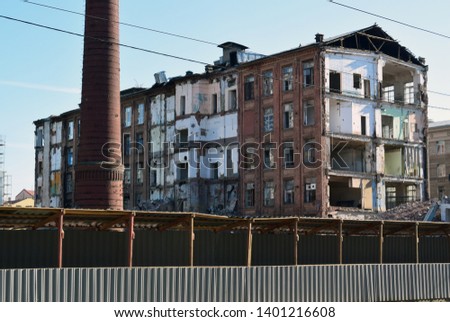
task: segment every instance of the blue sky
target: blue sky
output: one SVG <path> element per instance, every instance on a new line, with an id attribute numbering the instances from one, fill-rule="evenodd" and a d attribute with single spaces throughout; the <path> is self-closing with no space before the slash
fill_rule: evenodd
<path id="1" fill-rule="evenodd" d="M 286 0 L 282 1 L 230 0 L 224 2 L 201 0 L 186 1 L 180 0 L 151 1 L 147 0 L 121 0 L 121 21 L 218 43 L 233 41 L 248 46 L 250 51 L 266 54 L 271 54 L 313 42 L 315 34 L 319 32 L 329 37 L 369 26 L 376 23 L 415 54 L 426 58 L 429 66 L 429 90 L 450 94 L 448 78 L 450 74 L 450 39 L 432 35 L 342 7 L 325 0 Z M 61 113 L 76 108 L 80 100 L 83 43 L 81 38 L 6 20 L 0 18 L 0 95 L 2 103 L 0 109 L 0 135 L 7 139 L 6 169 L 13 179 L 13 196 L 23 188 L 34 189 L 34 120 Z M 428 3 L 404 0 L 390 1 L 385 0 L 371 1 L 339 0 L 339 2 L 444 34 L 450 35 L 450 25 L 448 21 L 449 1 L 439 0 Z M 136 86 L 151 86 L 154 82 L 153 73 L 165 70 L 168 77 L 183 75 L 186 71 L 203 72 L 202 65 L 123 48 L 121 52 L 121 89 Z M 121 31 L 121 43 L 212 63 L 221 56 L 221 50 L 213 45 L 205 44 L 122 26 Z M 26 3 L 22 0 L 0 0 L 0 15 L 9 16 L 79 33 L 83 32 L 84 20 L 82 16 L 50 10 Z M 38 2 L 79 12 L 84 11 L 84 0 L 34 0 Z M 430 105 L 450 108 L 450 97 L 429 93 Z M 434 121 L 450 119 L 450 112 L 430 108 L 430 116 Z"/>

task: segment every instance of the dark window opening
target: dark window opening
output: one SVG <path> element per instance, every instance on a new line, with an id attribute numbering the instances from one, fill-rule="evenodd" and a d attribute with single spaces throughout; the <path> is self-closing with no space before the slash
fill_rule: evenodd
<path id="1" fill-rule="evenodd" d="M 337 93 L 341 93 L 341 74 L 337 72 L 331 71 L 330 74 L 330 92 Z"/>

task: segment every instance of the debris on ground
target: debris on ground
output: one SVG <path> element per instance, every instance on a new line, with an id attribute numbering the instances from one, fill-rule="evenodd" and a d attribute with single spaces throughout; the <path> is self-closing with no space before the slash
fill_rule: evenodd
<path id="1" fill-rule="evenodd" d="M 418 202 L 413 202 L 402 204 L 396 207 L 390 209 L 384 212 L 379 214 L 380 219 L 385 220 L 405 220 L 418 221 L 422 221 L 427 213 L 432 204 L 432 201 L 422 201 L 424 202 L 416 201 Z"/>

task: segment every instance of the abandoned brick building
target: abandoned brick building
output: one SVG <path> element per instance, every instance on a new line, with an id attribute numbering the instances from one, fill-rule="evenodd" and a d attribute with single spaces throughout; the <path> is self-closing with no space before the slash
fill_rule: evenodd
<path id="1" fill-rule="evenodd" d="M 423 58 L 417 58 L 375 24 L 370 27 L 329 39 L 317 34 L 315 43 L 269 56 L 248 53 L 245 46 L 229 42 L 221 45 L 223 56 L 201 74 L 188 73 L 184 76 L 167 79 L 164 73 L 156 73 L 156 84 L 150 89 L 132 88 L 121 92 L 122 141 L 122 155 L 124 167 L 124 209 L 177 210 L 256 216 L 326 215 L 338 211 L 383 211 L 404 202 L 427 199 L 427 152 L 426 139 L 427 117 L 427 67 Z M 73 183 L 76 178 L 74 167 L 78 137 L 79 111 L 75 110 L 62 115 L 36 121 L 36 206 L 73 207 Z"/>

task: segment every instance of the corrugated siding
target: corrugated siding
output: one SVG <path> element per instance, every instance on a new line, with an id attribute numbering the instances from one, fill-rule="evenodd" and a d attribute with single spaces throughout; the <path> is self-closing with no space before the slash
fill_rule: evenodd
<path id="1" fill-rule="evenodd" d="M 410 301 L 440 299 L 450 299 L 450 264 L 394 264 L 392 265 L 365 265 L 297 266 L 246 267 L 151 268 L 88 268 L 0 270 L 0 302 L 11 301 L 131 301 L 161 302 L 188 301 L 240 301 L 306 302 L 337 301 Z"/>
<path id="2" fill-rule="evenodd" d="M 107 231 L 88 231 L 66 230 L 63 245 L 63 267 L 119 267 L 127 265 L 128 247 L 127 234 Z M 0 268 L 40 268 L 57 266 L 57 231 L 41 230 L 39 231 L 0 231 Z M 187 232 L 171 231 L 160 232 L 138 230 L 134 241 L 133 252 L 133 266 L 187 266 L 189 262 L 189 237 Z M 196 231 L 194 246 L 194 266 L 237 266 L 246 265 L 247 232 L 224 232 Z M 253 234 L 252 266 L 294 265 L 294 240 L 292 234 Z M 298 244 L 298 263 L 303 265 L 338 264 L 338 238 L 334 236 L 315 235 L 309 236 L 301 235 Z M 343 240 L 343 264 L 379 264 L 379 241 L 377 237 L 365 236 L 346 236 Z M 415 263 L 415 240 L 411 237 L 386 237 L 384 241 L 383 263 Z M 445 263 L 450 261 L 450 243 L 447 237 L 421 237 L 419 247 L 421 263 Z"/>

